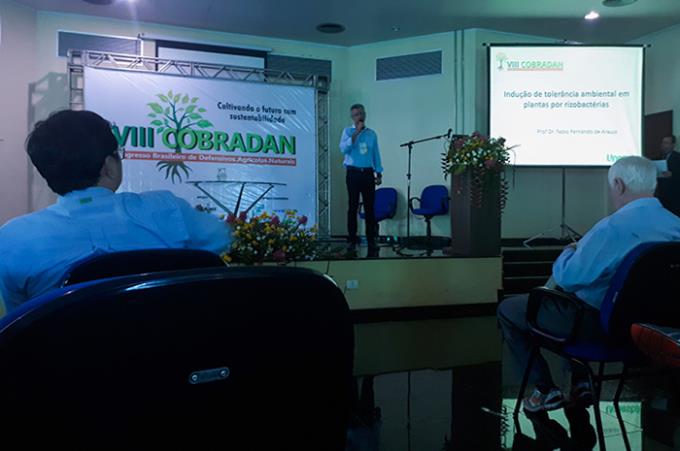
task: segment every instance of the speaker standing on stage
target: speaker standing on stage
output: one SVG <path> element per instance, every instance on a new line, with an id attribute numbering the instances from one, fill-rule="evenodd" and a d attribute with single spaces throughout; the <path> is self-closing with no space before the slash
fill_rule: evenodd
<path id="1" fill-rule="evenodd" d="M 374 210 L 375 186 L 382 184 L 382 168 L 377 136 L 375 131 L 365 126 L 366 114 L 364 106 L 360 104 L 355 104 L 350 109 L 353 125 L 344 129 L 340 143 L 340 149 L 344 155 L 344 165 L 346 169 L 346 182 L 349 196 L 348 219 L 348 233 L 350 246 L 354 248 L 357 244 L 357 219 L 360 194 L 363 201 L 365 214 L 366 232 L 369 248 L 375 249 L 376 243 L 376 226 Z"/>

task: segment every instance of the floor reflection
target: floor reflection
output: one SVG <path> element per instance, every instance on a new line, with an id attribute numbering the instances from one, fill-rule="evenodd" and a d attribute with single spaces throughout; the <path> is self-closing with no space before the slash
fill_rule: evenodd
<path id="1" fill-rule="evenodd" d="M 532 418 L 520 414 L 522 436 L 518 435 L 511 418 L 518 384 L 511 370 L 504 365 L 503 351 L 494 316 L 470 318 L 361 324 L 356 326 L 355 398 L 347 449 L 355 451 L 467 450 L 540 449 L 587 450 L 596 449 L 592 408 L 561 410 Z M 659 451 L 680 449 L 680 377 L 666 373 L 629 381 L 622 397 L 621 406 L 632 450 Z M 601 406 L 607 449 L 616 451 L 625 449 L 611 401 L 615 383 L 604 383 Z M 550 364 L 556 370 L 562 366 Z"/>

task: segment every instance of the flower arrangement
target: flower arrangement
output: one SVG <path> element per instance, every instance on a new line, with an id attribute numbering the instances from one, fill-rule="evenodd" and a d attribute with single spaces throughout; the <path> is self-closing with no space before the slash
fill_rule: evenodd
<path id="1" fill-rule="evenodd" d="M 231 226 L 233 233 L 233 242 L 229 253 L 222 256 L 227 263 L 232 262 L 246 264 L 260 264 L 268 261 L 282 263 L 293 260 L 309 260 L 314 258 L 316 250 L 317 227 L 307 227 L 308 220 L 307 216 L 297 216 L 294 211 L 287 211 L 283 218 L 266 212 L 248 219 L 246 212 L 241 212 L 238 216 L 231 214 L 226 218 L 226 222 Z"/>
<path id="2" fill-rule="evenodd" d="M 472 135 L 452 140 L 449 144 L 448 150 L 443 154 L 442 166 L 445 176 L 452 175 L 458 175 L 470 170 L 472 181 L 471 198 L 473 206 L 481 208 L 485 193 L 499 192 L 499 210 L 501 214 L 507 201 L 508 191 L 508 184 L 505 178 L 505 168 L 510 166 L 510 153 L 514 147 L 507 147 L 504 138 L 488 138 L 475 131 Z"/>

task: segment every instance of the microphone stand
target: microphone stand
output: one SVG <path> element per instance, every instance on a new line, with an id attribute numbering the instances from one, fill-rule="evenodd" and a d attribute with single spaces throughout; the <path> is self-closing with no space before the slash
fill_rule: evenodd
<path id="1" fill-rule="evenodd" d="M 412 152 L 414 145 L 426 142 L 445 138 L 447 139 L 464 137 L 467 135 L 458 135 L 456 134 L 452 135 L 452 129 L 450 129 L 444 134 L 417 140 L 413 140 L 400 144 L 400 147 L 408 147 L 408 168 L 406 176 L 407 176 L 407 230 L 406 245 L 407 247 L 410 240 L 410 217 L 411 213 L 410 211 L 411 189 L 412 167 Z"/>

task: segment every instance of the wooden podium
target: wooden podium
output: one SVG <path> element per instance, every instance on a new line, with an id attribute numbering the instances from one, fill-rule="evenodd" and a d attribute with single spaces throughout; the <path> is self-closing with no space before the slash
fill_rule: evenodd
<path id="1" fill-rule="evenodd" d="M 476 205 L 472 198 L 473 178 L 469 170 L 457 175 L 451 176 L 451 187 L 450 191 L 451 203 L 450 214 L 452 243 L 451 248 L 446 250 L 450 255 L 476 257 L 498 257 L 501 252 L 501 216 L 499 199 L 500 194 L 498 185 L 494 187 L 488 186 L 483 192 L 481 205 Z"/>

